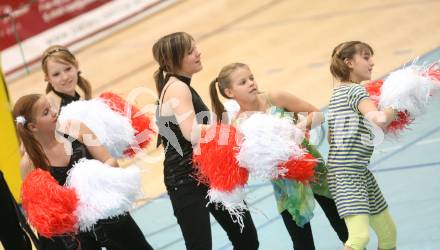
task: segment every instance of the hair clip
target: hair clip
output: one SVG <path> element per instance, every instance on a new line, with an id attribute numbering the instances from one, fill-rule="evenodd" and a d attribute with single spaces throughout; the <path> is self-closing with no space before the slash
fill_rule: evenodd
<path id="1" fill-rule="evenodd" d="M 26 121 L 25 117 L 20 115 L 21 116 L 17 116 L 15 120 L 17 124 L 19 124 L 23 125 L 27 122 Z"/>

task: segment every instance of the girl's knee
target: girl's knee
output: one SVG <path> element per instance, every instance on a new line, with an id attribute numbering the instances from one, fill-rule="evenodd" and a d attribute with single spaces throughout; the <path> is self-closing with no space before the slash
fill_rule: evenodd
<path id="1" fill-rule="evenodd" d="M 367 232 L 363 233 L 351 234 L 349 234 L 349 237 L 345 245 L 353 249 L 354 250 L 364 250 L 370 239 L 369 233 Z"/>

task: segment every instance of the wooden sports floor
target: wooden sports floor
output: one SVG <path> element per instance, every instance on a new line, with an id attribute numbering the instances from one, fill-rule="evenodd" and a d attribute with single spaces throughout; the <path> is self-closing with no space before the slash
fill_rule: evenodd
<path id="1" fill-rule="evenodd" d="M 110 91 L 126 96 L 136 88 L 150 89 L 150 93 L 156 93 L 152 76 L 157 67 L 153 59 L 151 49 L 154 42 L 165 34 L 178 31 L 185 31 L 193 35 L 202 54 L 203 71 L 193 76 L 193 85 L 209 106 L 208 85 L 223 66 L 232 62 L 243 62 L 250 66 L 262 91 L 281 89 L 286 90 L 320 107 L 327 105 L 334 83 L 329 71 L 330 54 L 333 48 L 341 42 L 349 40 L 360 40 L 368 43 L 375 49 L 373 78 L 378 78 L 414 59 L 439 47 L 440 43 L 440 1 L 432 0 L 372 0 L 368 1 L 342 0 L 329 1 L 269 0 L 245 0 L 241 1 L 225 0 L 189 0 L 179 1 L 167 8 L 100 41 L 81 50 L 76 53 L 83 76 L 91 81 L 95 95 L 105 91 Z M 122 164 L 138 164 L 144 168 L 144 201 L 154 198 L 165 191 L 162 179 L 162 149 L 150 147 L 144 155 Z M 13 102 L 23 94 L 44 92 L 45 84 L 42 71 L 38 69 L 18 79 L 7 82 Z M 154 103 L 156 96 L 144 92 L 135 99 L 139 107 Z"/>

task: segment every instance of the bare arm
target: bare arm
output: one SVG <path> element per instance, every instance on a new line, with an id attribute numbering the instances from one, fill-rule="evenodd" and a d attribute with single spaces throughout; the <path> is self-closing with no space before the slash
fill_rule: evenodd
<path id="1" fill-rule="evenodd" d="M 274 92 L 269 94 L 269 95 L 275 106 L 281 107 L 290 112 L 301 113 L 306 112 L 307 114 L 306 119 L 298 123 L 297 126 L 303 129 L 310 129 L 320 124 L 324 121 L 324 117 L 322 113 L 313 105 L 304 100 L 297 97 L 285 91 Z"/>
<path id="2" fill-rule="evenodd" d="M 371 122 L 383 129 L 384 128 L 389 125 L 389 123 L 395 119 L 395 112 L 392 108 L 388 107 L 383 109 L 384 110 L 378 110 L 374 102 L 369 98 L 365 98 L 359 102 L 358 108 L 361 113 Z"/>
<path id="3" fill-rule="evenodd" d="M 93 157 L 93 158 L 111 166 L 115 167 L 119 167 L 117 160 L 114 159 L 103 145 L 99 141 L 95 134 L 86 126 L 82 123 L 77 121 L 70 120 L 60 125 L 59 130 L 60 131 L 66 134 L 70 134 L 74 130 L 70 128 L 79 126 L 79 132 L 74 137 L 78 139 L 82 143 L 85 145 Z"/>
<path id="4" fill-rule="evenodd" d="M 176 117 L 180 129 L 185 139 L 193 143 L 197 142 L 200 136 L 200 132 L 202 128 L 206 128 L 208 125 L 201 125 L 197 124 L 195 110 L 192 102 L 192 98 L 190 90 L 186 84 L 179 81 L 177 81 L 172 83 L 168 88 L 165 94 L 162 107 L 162 114 L 170 112 Z"/>

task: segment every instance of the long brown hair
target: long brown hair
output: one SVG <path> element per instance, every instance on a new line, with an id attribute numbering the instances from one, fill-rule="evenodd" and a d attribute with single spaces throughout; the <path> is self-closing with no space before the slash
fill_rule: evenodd
<path id="1" fill-rule="evenodd" d="M 344 42 L 340 44 L 333 49 L 330 67 L 330 70 L 333 76 L 343 82 L 350 82 L 350 69 L 344 61 L 346 59 L 352 59 L 355 54 L 360 52 L 365 51 L 373 55 L 374 52 L 371 46 L 366 43 L 359 41 L 347 41 L 349 42 Z"/>
<path id="2" fill-rule="evenodd" d="M 225 93 L 225 89 L 231 87 L 231 81 L 230 76 L 236 69 L 246 67 L 244 68 L 249 68 L 247 64 L 241 63 L 232 63 L 227 65 L 222 68 L 219 74 L 210 84 L 209 91 L 210 89 L 210 94 L 212 109 L 216 115 L 217 119 L 217 122 L 221 122 L 223 113 L 226 112 L 224 106 L 220 100 L 217 90 L 216 83 L 218 83 L 219 93 L 225 98 L 230 99 Z"/>
<path id="3" fill-rule="evenodd" d="M 66 47 L 59 45 L 54 45 L 49 47 L 44 51 L 41 63 L 43 71 L 47 77 L 48 71 L 47 63 L 49 59 L 52 59 L 59 63 L 67 64 L 65 63 L 71 64 L 78 68 L 78 62 L 75 57 Z M 78 80 L 77 84 L 79 88 L 83 91 L 85 100 L 91 99 L 92 94 L 92 90 L 91 85 L 88 80 L 83 77 L 78 72 Z M 54 90 L 53 86 L 48 82 L 46 89 L 46 94 Z"/>
<path id="4" fill-rule="evenodd" d="M 154 58 L 159 65 L 158 71 L 157 69 L 154 74 L 154 78 L 156 85 L 156 87 L 159 97 L 168 79 L 164 78 L 164 73 L 176 73 L 182 66 L 183 59 L 188 52 L 189 52 L 194 41 L 193 37 L 187 33 L 183 32 L 178 32 L 169 34 L 159 39 L 153 46 L 152 50 Z"/>
<path id="5" fill-rule="evenodd" d="M 13 114 L 14 118 L 17 122 L 16 126 L 18 134 L 30 159 L 35 167 L 43 169 L 48 170 L 50 165 L 49 161 L 40 143 L 36 139 L 33 135 L 28 126 L 30 122 L 35 122 L 35 105 L 42 96 L 41 94 L 30 94 L 21 97 L 15 104 L 13 110 Z"/>

